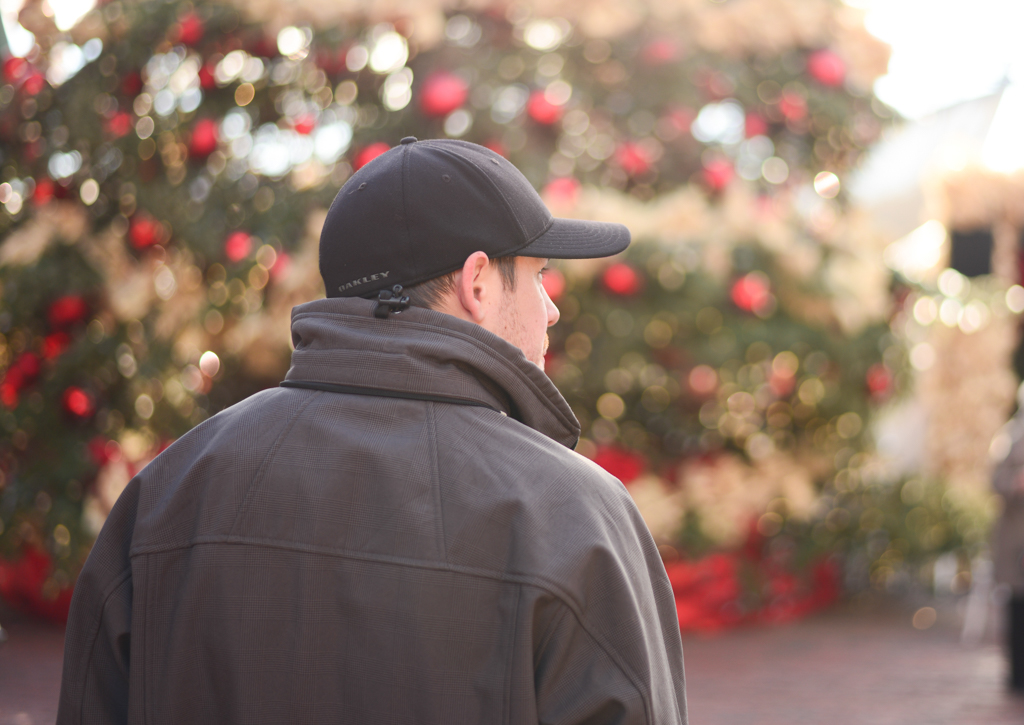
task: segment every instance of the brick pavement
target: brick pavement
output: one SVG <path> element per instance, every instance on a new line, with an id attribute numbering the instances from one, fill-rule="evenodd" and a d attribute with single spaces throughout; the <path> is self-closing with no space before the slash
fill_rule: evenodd
<path id="1" fill-rule="evenodd" d="M 777 627 L 748 628 L 705 637 L 686 636 L 684 643 L 691 725 L 999 725 L 1024 724 L 1024 698 L 1009 696 L 1003 689 L 1005 667 L 998 647 L 991 636 L 978 647 L 961 647 L 955 621 L 943 621 L 927 631 L 916 631 L 911 625 L 911 613 L 903 607 L 846 606 L 801 622 Z M 60 630 L 0 612 L 0 621 L 9 628 L 10 640 L 0 647 L 0 725 L 46 725 L 54 721 L 59 683 L 63 635 Z"/>
<path id="2" fill-rule="evenodd" d="M 13 615 L 7 610 L 0 608 L 0 622 L 8 633 L 8 641 L 0 646 L 0 725 L 48 725 L 55 722 L 60 680 L 64 637 L 62 628 Z"/>
<path id="3" fill-rule="evenodd" d="M 711 637 L 688 637 L 683 640 L 691 725 L 983 725 L 1024 724 L 1024 697 L 1009 695 L 1003 686 L 1006 670 L 1003 655 L 991 633 L 979 646 L 967 647 L 960 645 L 958 622 L 942 620 L 930 630 L 918 631 L 911 624 L 913 609 L 847 606 L 791 625 L 734 631 Z"/>

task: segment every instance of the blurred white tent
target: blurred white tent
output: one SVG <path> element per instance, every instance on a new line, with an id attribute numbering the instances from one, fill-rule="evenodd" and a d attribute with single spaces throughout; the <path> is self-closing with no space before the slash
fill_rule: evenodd
<path id="1" fill-rule="evenodd" d="M 916 120 L 905 121 L 891 129 L 869 154 L 851 179 L 848 188 L 852 200 L 871 214 L 879 231 L 892 240 L 899 239 L 930 219 L 926 192 L 929 186 L 949 173 L 976 166 L 999 167 L 999 148 L 992 145 L 1010 115 L 1016 116 L 1016 131 L 1019 135 L 1024 127 L 1016 108 L 1008 108 L 1005 100 L 1015 100 L 1009 92 L 1014 86 L 1006 86 L 997 93 L 963 102 Z"/>

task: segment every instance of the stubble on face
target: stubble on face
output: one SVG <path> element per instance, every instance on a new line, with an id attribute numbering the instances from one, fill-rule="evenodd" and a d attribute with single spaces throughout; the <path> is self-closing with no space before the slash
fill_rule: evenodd
<path id="1" fill-rule="evenodd" d="M 504 310 L 499 336 L 522 350 L 527 359 L 544 369 L 544 358 L 549 345 L 549 337 L 545 330 L 543 338 L 539 340 L 535 339 L 531 332 L 524 323 L 518 303 L 515 292 L 504 290 L 502 303 Z M 519 284 L 525 284 L 526 280 L 520 280 Z"/>

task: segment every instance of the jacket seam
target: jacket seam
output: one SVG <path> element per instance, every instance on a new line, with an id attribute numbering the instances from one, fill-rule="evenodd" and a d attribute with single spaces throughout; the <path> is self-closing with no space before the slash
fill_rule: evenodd
<path id="1" fill-rule="evenodd" d="M 640 686 L 641 678 L 637 677 L 620 662 L 613 648 L 596 636 L 586 624 L 581 614 L 571 607 L 564 600 L 560 600 L 576 620 L 582 630 L 619 670 L 627 679 L 639 695 L 645 711 L 645 723 L 653 723 L 652 715 L 653 705 L 649 691 Z"/>
<path id="2" fill-rule="evenodd" d="M 142 675 L 142 683 L 141 692 L 142 702 L 141 709 L 144 723 L 150 721 L 148 689 L 152 678 L 146 677 L 146 673 L 152 672 L 151 649 L 147 647 L 147 638 L 145 634 L 148 629 L 146 618 L 152 604 L 150 600 L 152 589 L 150 585 L 150 570 L 151 556 L 143 556 L 145 573 L 144 580 L 146 588 L 144 594 L 145 609 L 142 613 L 142 631 L 139 635 L 141 639 L 142 657 L 145 664 L 145 670 Z M 131 701 L 129 684 L 129 703 Z"/>
<path id="3" fill-rule="evenodd" d="M 379 397 L 451 404 L 472 407 L 481 407 L 500 412 L 498 409 L 479 401 L 449 396 L 444 396 L 387 388 L 348 385 L 309 380 L 286 379 L 279 384 L 280 388 L 313 390 L 343 395 L 351 395 L 369 397 Z"/>
<path id="4" fill-rule="evenodd" d="M 504 697 L 504 717 L 503 719 L 506 724 L 511 723 L 511 703 L 512 681 L 514 676 L 515 654 L 516 648 L 510 645 L 507 666 L 507 672 Z M 512 619 L 512 640 L 513 646 L 518 638 L 518 631 L 519 613 L 522 597 L 522 585 L 517 585 L 516 590 L 516 597 Z"/>
<path id="5" fill-rule="evenodd" d="M 289 434 L 301 415 L 310 404 L 322 394 L 318 391 L 312 391 L 313 393 L 295 412 L 285 428 L 279 435 L 259 466 L 250 484 L 236 516 L 232 524 L 231 531 L 235 531 L 248 509 L 252 497 L 262 481 L 270 462 L 276 454 L 284 440 Z"/>
<path id="6" fill-rule="evenodd" d="M 553 636 L 558 625 L 571 611 L 569 607 L 564 607 L 562 613 L 551 621 L 538 646 L 538 650 L 543 650 L 548 644 Z"/>
<path id="7" fill-rule="evenodd" d="M 582 629 L 608 657 L 630 682 L 640 695 L 647 714 L 646 722 L 650 722 L 651 705 L 648 701 L 649 695 L 639 684 L 639 678 L 620 660 L 615 649 L 589 627 L 578 602 L 556 582 L 532 575 L 502 574 L 489 570 L 455 564 L 448 562 L 441 563 L 380 555 L 362 555 L 351 552 L 341 552 L 322 547 L 227 534 L 223 535 L 199 537 L 189 543 L 163 547 L 158 545 L 133 547 L 129 554 L 132 557 L 143 554 L 164 553 L 191 548 L 196 545 L 219 544 L 258 546 L 270 548 L 317 554 L 343 559 L 381 563 L 399 566 L 453 572 L 506 583 L 533 586 L 553 596 L 570 610 Z"/>
<path id="8" fill-rule="evenodd" d="M 123 584 L 131 578 L 131 567 L 129 566 L 116 577 L 104 593 L 90 638 L 88 649 L 87 665 L 78 681 L 81 694 L 77 708 L 78 713 L 77 722 L 81 723 L 85 722 L 84 715 L 86 684 L 89 674 L 92 668 L 93 655 L 103 624 L 103 618 L 108 602 L 114 593 L 118 591 Z"/>
<path id="9" fill-rule="evenodd" d="M 437 509 L 437 515 L 436 520 L 439 551 L 446 565 L 449 564 L 446 530 L 444 519 L 444 511 L 440 481 L 440 474 L 438 460 L 435 412 L 435 403 L 428 403 L 426 413 L 430 443 L 428 447 L 430 455 L 430 472 L 432 485 L 435 491 L 435 501 Z"/>

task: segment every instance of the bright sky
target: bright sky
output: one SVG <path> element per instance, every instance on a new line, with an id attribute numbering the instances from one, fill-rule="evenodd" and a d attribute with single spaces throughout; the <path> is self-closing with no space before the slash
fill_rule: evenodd
<path id="1" fill-rule="evenodd" d="M 916 118 L 963 100 L 991 93 L 1007 81 L 1024 81 L 1024 48 L 1020 36 L 1024 23 L 1024 3 L 1019 0 L 846 0 L 848 4 L 867 9 L 866 25 L 869 31 L 893 47 L 888 74 L 875 83 L 876 94 L 906 117 Z"/>
<path id="2" fill-rule="evenodd" d="M 889 73 L 876 82 L 875 91 L 879 98 L 910 119 L 919 118 L 962 101 L 991 94 L 1005 87 L 1005 91 L 982 150 L 982 162 L 995 170 L 1008 172 L 1024 166 L 1024 143 L 1020 132 L 1024 127 L 1024 45 L 1019 38 L 1024 25 L 1024 0 L 845 0 L 848 4 L 867 9 L 866 24 L 869 31 L 892 46 Z"/>

